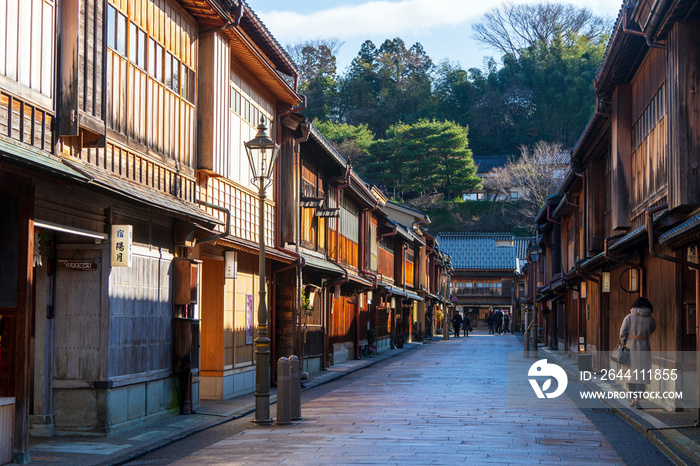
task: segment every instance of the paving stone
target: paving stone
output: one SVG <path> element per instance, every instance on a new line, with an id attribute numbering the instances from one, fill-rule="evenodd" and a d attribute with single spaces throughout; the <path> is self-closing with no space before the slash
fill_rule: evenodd
<path id="1" fill-rule="evenodd" d="M 522 345 L 513 336 L 484 337 L 434 342 L 396 362 L 388 364 L 342 387 L 308 402 L 302 407 L 303 421 L 289 426 L 255 426 L 183 459 L 176 464 L 268 464 L 272 463 L 313 465 L 333 464 L 515 464 L 622 464 L 622 460 L 603 436 L 568 398 L 560 397 L 546 413 L 539 409 L 517 409 L 508 406 L 508 384 L 520 384 L 515 388 L 524 396 L 534 395 L 527 379 L 527 370 L 534 360 L 522 359 L 516 375 L 508 379 L 509 352 L 522 351 Z"/>

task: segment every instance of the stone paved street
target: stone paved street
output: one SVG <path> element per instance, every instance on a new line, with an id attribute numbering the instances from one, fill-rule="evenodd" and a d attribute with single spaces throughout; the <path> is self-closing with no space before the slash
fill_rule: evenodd
<path id="1" fill-rule="evenodd" d="M 281 462 L 288 464 L 386 464 L 524 463 L 535 464 L 624 464 L 610 444 L 582 412 L 567 398 L 557 399 L 556 409 L 541 412 L 508 405 L 506 397 L 508 378 L 508 351 L 522 351 L 522 344 L 513 336 L 493 336 L 477 333 L 469 337 L 433 342 L 348 384 L 304 404 L 302 421 L 289 426 L 250 426 L 246 430 L 180 460 L 177 464 L 267 464 Z M 525 378 L 520 382 L 523 391 L 532 391 Z M 522 359 L 524 371 L 534 360 Z"/>

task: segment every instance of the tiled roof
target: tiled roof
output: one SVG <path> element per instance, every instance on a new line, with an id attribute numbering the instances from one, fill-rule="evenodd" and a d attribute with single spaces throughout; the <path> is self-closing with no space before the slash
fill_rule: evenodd
<path id="1" fill-rule="evenodd" d="M 571 150 L 561 150 L 554 154 L 544 155 L 540 161 L 541 164 L 550 165 L 568 165 L 571 161 Z"/>
<path id="2" fill-rule="evenodd" d="M 452 257 L 452 265 L 455 269 L 476 270 L 515 270 L 517 266 L 517 258 L 524 259 L 530 238 L 516 237 L 509 233 L 439 233 L 438 238 L 441 250 Z M 508 245 L 497 245 L 497 242 L 508 242 Z"/>
<path id="3" fill-rule="evenodd" d="M 515 254 L 518 259 L 526 260 L 527 256 L 527 251 L 529 243 L 535 238 L 533 237 L 515 237 L 514 240 Z"/>
<path id="4" fill-rule="evenodd" d="M 473 156 L 474 165 L 477 167 L 477 173 L 489 173 L 492 169 L 505 166 L 508 162 L 508 155 L 498 155 L 496 156 Z"/>
<path id="5" fill-rule="evenodd" d="M 149 188 L 103 170 L 93 165 L 77 160 L 64 161 L 71 167 L 92 178 L 89 184 L 112 192 L 147 206 L 168 212 L 172 216 L 200 222 L 206 225 L 222 224 L 217 218 L 210 215 L 197 205 L 166 193 Z"/>

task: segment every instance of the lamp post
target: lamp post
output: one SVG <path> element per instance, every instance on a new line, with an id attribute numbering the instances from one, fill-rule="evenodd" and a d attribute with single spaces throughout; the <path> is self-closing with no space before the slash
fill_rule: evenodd
<path id="1" fill-rule="evenodd" d="M 264 424 L 268 424 L 272 422 L 270 415 L 269 389 L 270 385 L 270 340 L 268 336 L 268 315 L 266 303 L 265 215 L 265 207 L 266 189 L 271 180 L 273 168 L 279 152 L 279 147 L 268 135 L 264 117 L 261 118 L 256 137 L 244 144 L 253 177 L 253 184 L 258 185 L 259 213 L 259 289 L 258 322 L 258 335 L 255 341 L 256 367 L 255 412 L 253 422 Z"/>
<path id="2" fill-rule="evenodd" d="M 536 358 L 538 349 L 537 334 L 538 321 L 537 314 L 537 282 L 538 276 L 537 263 L 542 252 L 542 248 L 534 244 L 527 249 L 531 260 L 533 281 L 532 294 L 532 312 L 533 320 L 531 326 L 531 355 L 529 356 Z"/>

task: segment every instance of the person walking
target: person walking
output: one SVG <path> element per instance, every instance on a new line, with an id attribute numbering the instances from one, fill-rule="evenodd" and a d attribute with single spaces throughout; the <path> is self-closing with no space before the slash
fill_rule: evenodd
<path id="1" fill-rule="evenodd" d="M 464 315 L 462 324 L 463 328 L 464 336 L 467 337 L 469 336 L 469 331 L 471 331 L 471 321 L 469 316 L 467 310 L 464 310 Z"/>
<path id="2" fill-rule="evenodd" d="M 504 315 L 503 325 L 503 329 L 504 333 L 509 333 L 510 318 L 508 313 Z"/>
<path id="3" fill-rule="evenodd" d="M 462 318 L 459 312 L 455 311 L 452 320 L 452 322 L 454 330 L 454 334 L 455 338 L 459 337 L 459 333 L 462 322 Z"/>
<path id="4" fill-rule="evenodd" d="M 489 334 L 494 334 L 495 316 L 493 310 L 490 310 L 490 311 L 487 317 L 487 321 L 489 329 Z"/>
<path id="5" fill-rule="evenodd" d="M 498 310 L 500 311 L 496 311 L 495 316 L 495 328 L 496 332 L 500 335 L 502 332 L 503 319 L 503 315 L 502 311 Z"/>
<path id="6" fill-rule="evenodd" d="M 620 330 L 620 339 L 626 346 L 629 339 L 630 359 L 629 372 L 631 376 L 628 382 L 628 389 L 631 393 L 632 399 L 630 405 L 632 407 L 641 408 L 639 399 L 650 382 L 652 362 L 649 337 L 656 329 L 655 320 L 651 315 L 653 311 L 653 306 L 647 298 L 639 297 L 634 302 L 629 314 L 624 318 Z"/>

